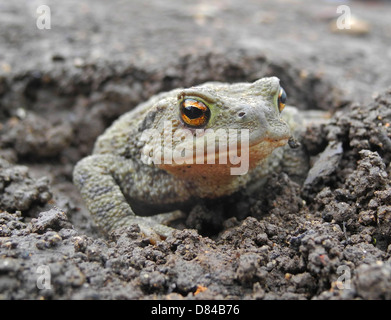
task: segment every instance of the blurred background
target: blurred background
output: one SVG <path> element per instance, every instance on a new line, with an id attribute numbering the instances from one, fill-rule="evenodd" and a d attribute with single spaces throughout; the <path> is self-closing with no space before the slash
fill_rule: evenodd
<path id="1" fill-rule="evenodd" d="M 127 64 L 150 65 L 177 64 L 180 57 L 208 52 L 226 54 L 236 50 L 255 50 L 273 59 L 279 59 L 298 68 L 317 68 L 318 73 L 327 72 L 328 66 L 337 66 L 344 69 L 346 77 L 359 77 L 377 89 L 373 82 L 383 80 L 373 76 L 373 69 L 384 70 L 385 64 L 391 57 L 391 1 L 366 1 L 256 0 L 172 1 L 154 0 L 144 1 L 138 0 L 89 1 L 70 0 L 66 1 L 54 0 L 20 0 L 12 1 L 0 0 L 0 57 L 2 74 L 21 70 L 49 68 L 52 63 L 71 62 L 77 65 L 99 61 L 120 61 Z M 341 5 L 348 5 L 355 20 L 351 33 L 335 30 L 335 20 L 339 15 L 336 8 Z M 51 9 L 51 29 L 37 29 L 38 16 L 37 10 L 43 3 Z M 352 61 L 359 61 L 360 68 Z M 172 70 L 167 70 L 168 77 Z"/>

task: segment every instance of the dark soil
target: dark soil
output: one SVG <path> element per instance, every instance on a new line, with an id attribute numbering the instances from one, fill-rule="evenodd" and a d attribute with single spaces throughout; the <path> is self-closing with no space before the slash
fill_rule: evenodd
<path id="1" fill-rule="evenodd" d="M 391 86 L 391 48 L 391 4 L 386 1 L 349 1 L 353 15 L 370 24 L 366 34 L 332 32 L 329 25 L 336 16 L 336 2 L 318 1 L 258 1 L 161 1 L 135 2 L 99 0 L 89 1 L 49 1 L 52 17 L 50 30 L 36 29 L 36 9 L 40 3 L 27 1 L 0 3 L 0 299 L 356 299 L 391 299 Z M 307 129 L 301 142 L 303 149 L 310 158 L 312 167 L 302 184 L 282 172 L 271 174 L 266 185 L 249 195 L 240 192 L 229 198 L 194 206 L 180 230 L 166 240 L 153 245 L 140 236 L 137 226 L 115 230 L 108 236 L 101 235 L 93 224 L 71 180 L 73 165 L 91 151 L 95 139 L 117 117 L 158 92 L 211 80 L 229 82 L 250 81 L 269 75 L 279 76 L 289 97 L 289 103 L 301 109 L 318 109 L 330 111 L 331 118 L 328 123 L 315 123 Z M 39 289 L 42 266 L 50 269 L 50 289 Z"/>

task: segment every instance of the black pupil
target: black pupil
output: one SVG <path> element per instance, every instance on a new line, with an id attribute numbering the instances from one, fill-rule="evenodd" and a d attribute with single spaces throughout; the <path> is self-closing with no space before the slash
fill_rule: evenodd
<path id="1" fill-rule="evenodd" d="M 287 96 L 284 90 L 284 89 L 281 88 L 281 90 L 280 94 L 279 99 L 281 103 L 285 104 L 286 100 L 287 100 Z"/>
<path id="2" fill-rule="evenodd" d="M 203 112 L 202 110 L 196 107 L 192 106 L 187 106 L 189 107 L 185 107 L 184 110 L 185 115 L 190 119 L 196 119 L 202 116 Z"/>

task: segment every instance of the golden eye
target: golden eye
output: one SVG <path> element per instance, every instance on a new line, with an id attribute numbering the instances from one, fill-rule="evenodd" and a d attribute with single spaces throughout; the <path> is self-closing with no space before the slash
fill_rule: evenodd
<path id="1" fill-rule="evenodd" d="M 206 125 L 210 117 L 210 111 L 208 107 L 202 102 L 197 100 L 188 98 L 183 100 L 180 105 L 181 113 L 182 120 L 188 125 L 192 127 L 200 127 Z"/>
<path id="2" fill-rule="evenodd" d="M 287 96 L 285 90 L 281 87 L 278 94 L 278 106 L 280 113 L 284 109 L 287 98 Z"/>

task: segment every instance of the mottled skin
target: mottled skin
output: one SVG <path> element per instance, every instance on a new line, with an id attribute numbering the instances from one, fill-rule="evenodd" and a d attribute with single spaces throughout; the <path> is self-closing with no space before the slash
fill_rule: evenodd
<path id="1" fill-rule="evenodd" d="M 253 83 L 245 83 L 229 84 L 212 82 L 187 89 L 177 89 L 157 95 L 122 116 L 97 139 L 92 155 L 81 160 L 76 166 L 74 172 L 74 183 L 78 187 L 87 206 L 99 227 L 106 232 L 118 227 L 137 223 L 145 234 L 152 238 L 169 236 L 173 229 L 162 224 L 176 215 L 167 212 L 185 207 L 200 198 L 215 198 L 231 194 L 239 189 L 259 180 L 277 167 L 282 156 L 282 151 L 272 153 L 274 149 L 285 145 L 291 136 L 291 130 L 287 122 L 281 118 L 277 100 L 280 87 L 278 78 L 272 77 L 261 79 Z M 156 151 L 161 142 L 155 139 L 145 139 L 143 133 L 152 128 L 163 135 L 165 122 L 170 121 L 174 133 L 179 129 L 188 128 L 195 134 L 196 128 L 190 127 L 183 121 L 179 110 L 181 101 L 186 98 L 201 99 L 210 106 L 210 119 L 205 125 L 197 129 L 205 135 L 199 138 L 195 137 L 193 142 L 194 146 L 208 135 L 207 129 L 250 129 L 249 149 L 250 171 L 244 175 L 232 175 L 229 170 L 236 165 L 229 163 L 220 165 L 217 159 L 216 164 L 166 164 L 146 163 L 147 155 Z M 184 141 L 173 141 L 174 148 Z"/>

